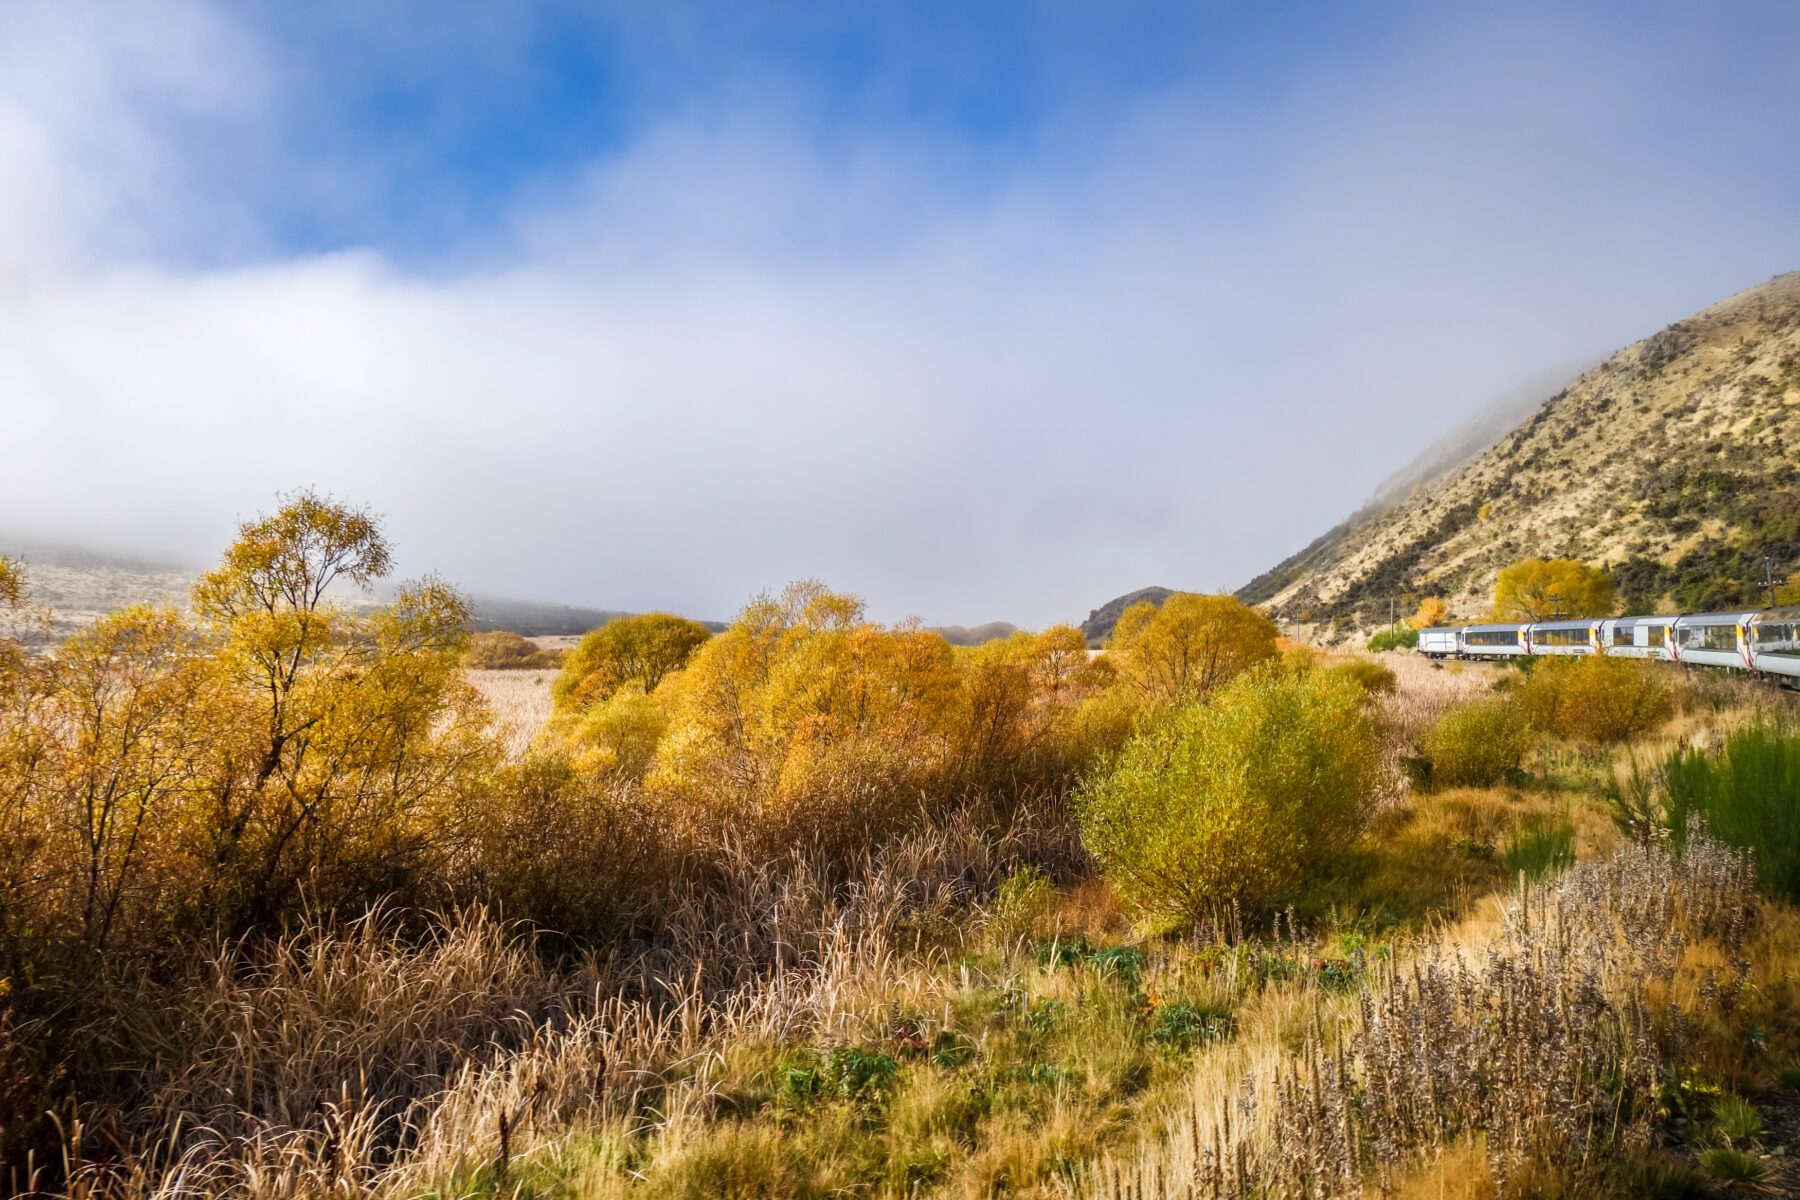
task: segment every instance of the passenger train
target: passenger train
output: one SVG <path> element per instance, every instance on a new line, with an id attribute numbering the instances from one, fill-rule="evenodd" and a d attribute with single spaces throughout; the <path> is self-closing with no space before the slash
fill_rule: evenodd
<path id="1" fill-rule="evenodd" d="M 1602 655 L 1649 659 L 1748 671 L 1774 676 L 1786 686 L 1800 686 L 1800 606 L 1757 611 L 1646 616 L 1425 628 L 1419 633 L 1418 650 L 1430 658 L 1491 659 L 1531 655 L 1548 656 Z"/>

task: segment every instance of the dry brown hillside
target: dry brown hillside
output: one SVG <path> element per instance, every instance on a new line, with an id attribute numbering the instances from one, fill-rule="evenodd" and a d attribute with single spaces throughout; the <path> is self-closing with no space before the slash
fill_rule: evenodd
<path id="1" fill-rule="evenodd" d="M 1378 511 L 1353 518 L 1244 588 L 1241 597 L 1268 606 L 1280 620 L 1331 634 L 1386 622 L 1391 597 L 1403 608 L 1427 593 L 1444 596 L 1459 617 L 1484 613 L 1495 572 L 1509 562 L 1529 556 L 1578 558 L 1613 571 L 1627 611 L 1730 606 L 1759 597 L 1763 555 L 1771 554 L 1780 575 L 1800 567 L 1800 271 L 1743 292 L 1622 350 L 1554 396 L 1523 424 L 1462 467 Z"/>

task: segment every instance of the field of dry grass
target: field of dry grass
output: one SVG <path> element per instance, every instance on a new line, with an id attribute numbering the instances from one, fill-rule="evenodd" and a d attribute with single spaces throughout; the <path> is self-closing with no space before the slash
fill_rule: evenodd
<path id="1" fill-rule="evenodd" d="M 555 677 L 555 670 L 472 670 L 465 671 L 467 679 L 483 696 L 504 734 L 508 751 L 514 757 L 522 756 L 552 713 L 551 684 Z"/>

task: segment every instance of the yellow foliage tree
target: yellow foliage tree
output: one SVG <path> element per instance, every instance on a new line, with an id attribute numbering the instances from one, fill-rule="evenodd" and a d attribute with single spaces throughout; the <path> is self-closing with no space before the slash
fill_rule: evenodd
<path id="1" fill-rule="evenodd" d="M 1108 657 L 1114 660 L 1121 677 L 1154 702 L 1176 702 L 1199 696 L 1277 654 L 1277 628 L 1266 615 L 1227 594 L 1209 595 L 1178 593 L 1167 597 L 1160 607 L 1144 601 L 1127 609 L 1118 620 L 1108 647 Z"/>
<path id="2" fill-rule="evenodd" d="M 566 658 L 551 690 L 559 710 L 581 710 L 606 699 L 621 688 L 634 683 L 645 693 L 653 693 L 666 676 L 681 669 L 698 648 L 712 636 L 702 624 L 673 614 L 657 612 L 617 618 L 586 634 Z"/>
<path id="3" fill-rule="evenodd" d="M 1790 575 L 1784 584 L 1777 586 L 1775 594 L 1775 601 L 1777 605 L 1783 606 L 1800 605 L 1800 571 Z"/>
<path id="4" fill-rule="evenodd" d="M 1494 615 L 1497 620 L 1537 621 L 1550 619 L 1557 614 L 1572 619 L 1610 615 L 1616 605 L 1615 586 L 1611 576 L 1605 571 L 1571 559 L 1547 560 L 1533 557 L 1513 564 L 1497 573 L 1494 590 Z"/>
<path id="5" fill-rule="evenodd" d="M 364 904 L 421 869 L 456 821 L 459 783 L 474 778 L 495 750 L 480 701 L 461 676 L 469 606 L 451 587 L 433 579 L 401 587 L 392 606 L 354 612 L 333 599 L 340 586 L 364 588 L 388 572 L 392 553 L 371 513 L 304 492 L 288 499 L 275 514 L 246 523 L 219 567 L 203 576 L 193 592 L 193 608 L 214 640 L 220 754 L 210 786 L 214 814 L 203 833 L 213 892 L 206 901 L 228 925 L 246 928 L 267 923 L 307 894 L 316 905 Z"/>
<path id="6" fill-rule="evenodd" d="M 1421 602 L 1416 612 L 1409 620 L 1409 624 L 1415 629 L 1423 629 L 1438 626 L 1449 620 L 1450 612 L 1447 603 L 1439 597 L 1426 597 Z"/>

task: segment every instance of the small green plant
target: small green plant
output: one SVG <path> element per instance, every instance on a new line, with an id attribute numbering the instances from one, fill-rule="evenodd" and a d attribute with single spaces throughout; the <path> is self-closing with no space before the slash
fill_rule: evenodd
<path id="1" fill-rule="evenodd" d="M 1202 1043 L 1219 1040 L 1229 1036 L 1232 1028 L 1232 1018 L 1229 1010 L 1174 1001 L 1156 1009 L 1149 1035 L 1151 1042 L 1166 1053 L 1182 1053 Z"/>
<path id="2" fill-rule="evenodd" d="M 836 1047 L 823 1056 L 809 1052 L 779 1070 L 779 1096 L 785 1107 L 799 1110 L 816 1100 L 876 1101 L 883 1098 L 893 1085 L 899 1069 L 899 1063 L 887 1054 L 866 1052 L 853 1047 Z"/>
<path id="3" fill-rule="evenodd" d="M 1510 877 L 1515 878 L 1521 873 L 1534 882 L 1574 864 L 1574 828 L 1567 820 L 1555 821 L 1539 818 L 1510 833 L 1503 848 L 1502 857 Z"/>
<path id="4" fill-rule="evenodd" d="M 1130 987 L 1136 986 L 1149 959 L 1142 950 L 1126 946 L 1114 946 L 1093 951 L 1087 958 L 1088 964 L 1102 977 L 1116 980 Z"/>
<path id="5" fill-rule="evenodd" d="M 1745 1098 L 1728 1093 L 1715 1101 L 1713 1108 L 1715 1127 L 1720 1136 L 1732 1143 L 1751 1142 L 1760 1138 L 1764 1132 L 1764 1124 L 1760 1113 Z"/>
<path id="6" fill-rule="evenodd" d="M 1703 1167 L 1713 1178 L 1726 1183 L 1758 1183 L 1767 1176 L 1767 1166 L 1761 1158 L 1753 1153 L 1728 1146 L 1721 1146 L 1707 1150 L 1702 1157 Z"/>
<path id="7" fill-rule="evenodd" d="M 1679 841 L 1685 833 L 1690 813 L 1702 816 L 1713 835 L 1729 844 L 1750 850 L 1755 856 L 1758 881 L 1766 893 L 1800 900 L 1800 807 L 1793 800 L 1800 792 L 1800 728 L 1763 722 L 1731 733 L 1717 755 L 1690 748 L 1676 751 L 1664 762 L 1661 774 L 1664 786 L 1663 818 L 1671 835 Z"/>
<path id="8" fill-rule="evenodd" d="M 1800 1064 L 1791 1064 L 1781 1069 L 1778 1076 L 1779 1085 L 1786 1090 L 1794 1092 L 1800 1092 Z"/>
<path id="9" fill-rule="evenodd" d="M 975 1057 L 976 1047 L 970 1039 L 951 1030 L 945 1029 L 939 1031 L 931 1043 L 929 1059 L 934 1066 L 944 1070 L 951 1070 L 966 1064 Z"/>
<path id="10" fill-rule="evenodd" d="M 1038 867 L 1027 865 L 1016 869 L 1000 884 L 989 926 L 1002 946 L 1009 945 L 1016 940 L 1036 934 L 1043 925 L 1055 896 L 1055 886 Z"/>

